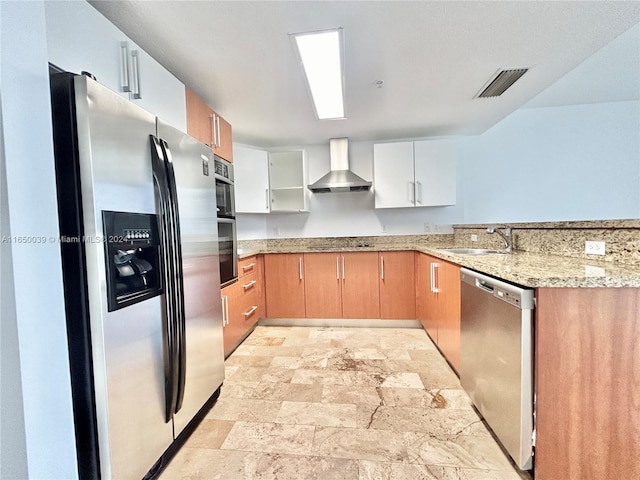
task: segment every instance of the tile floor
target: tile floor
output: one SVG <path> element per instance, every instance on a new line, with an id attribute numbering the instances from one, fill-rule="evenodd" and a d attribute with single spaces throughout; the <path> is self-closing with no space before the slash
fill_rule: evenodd
<path id="1" fill-rule="evenodd" d="M 258 327 L 226 361 L 226 377 L 219 400 L 163 473 L 160 479 L 257 479 L 304 480 L 442 479 L 517 480 L 521 478 L 474 411 L 457 378 L 422 329 L 372 328 Z"/>

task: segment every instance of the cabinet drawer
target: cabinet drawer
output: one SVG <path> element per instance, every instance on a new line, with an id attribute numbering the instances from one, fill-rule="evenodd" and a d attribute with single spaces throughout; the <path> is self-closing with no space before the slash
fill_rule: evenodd
<path id="1" fill-rule="evenodd" d="M 241 296 L 246 293 L 250 291 L 259 291 L 258 272 L 256 271 L 243 276 L 240 276 L 237 283 L 238 295 Z"/>
<path id="2" fill-rule="evenodd" d="M 238 261 L 238 276 L 242 277 L 249 274 L 257 272 L 258 268 L 258 261 L 256 256 L 251 256 Z"/>

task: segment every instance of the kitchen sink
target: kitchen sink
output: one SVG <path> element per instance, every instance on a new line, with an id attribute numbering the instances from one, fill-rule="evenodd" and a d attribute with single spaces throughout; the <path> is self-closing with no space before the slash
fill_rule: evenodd
<path id="1" fill-rule="evenodd" d="M 477 248 L 451 248 L 449 249 L 442 249 L 442 251 L 449 253 L 463 255 L 484 255 L 497 254 L 502 255 L 508 252 L 498 250 Z"/>

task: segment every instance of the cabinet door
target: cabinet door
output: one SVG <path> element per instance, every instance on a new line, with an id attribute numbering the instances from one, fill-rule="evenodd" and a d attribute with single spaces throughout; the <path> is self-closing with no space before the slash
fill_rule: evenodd
<path id="1" fill-rule="evenodd" d="M 304 150 L 295 151 L 273 152 L 269 153 L 269 177 L 271 200 L 271 212 L 284 211 L 294 212 L 307 211 L 306 159 L 306 155 Z"/>
<path id="2" fill-rule="evenodd" d="M 342 318 L 341 268 L 340 255 L 329 253 L 304 253 L 305 288 L 306 318 Z"/>
<path id="3" fill-rule="evenodd" d="M 414 176 L 414 142 L 400 142 L 397 143 L 374 144 L 374 178 L 375 208 L 413 207 L 415 203 Z"/>
<path id="4" fill-rule="evenodd" d="M 342 254 L 342 284 L 343 318 L 373 319 L 380 318 L 380 300 L 378 258 L 378 252 L 356 252 Z"/>
<path id="5" fill-rule="evenodd" d="M 199 96 L 186 87 L 185 92 L 186 115 L 187 127 L 187 133 L 207 145 L 212 146 L 213 119 L 212 115 L 213 111 L 202 100 Z"/>
<path id="6" fill-rule="evenodd" d="M 269 254 L 264 257 L 265 271 L 266 312 L 268 317 L 275 318 L 305 318 L 304 280 L 303 259 L 303 254 Z"/>
<path id="7" fill-rule="evenodd" d="M 438 328 L 438 345 L 444 355 L 456 370 L 459 371 L 460 357 L 460 267 L 441 261 L 438 274 L 439 291 L 440 322 Z"/>
<path id="8" fill-rule="evenodd" d="M 438 341 L 439 311 L 438 294 L 432 290 L 437 286 L 437 259 L 424 254 L 418 253 L 416 267 L 416 288 L 417 316 L 423 326 L 436 345 Z"/>
<path id="9" fill-rule="evenodd" d="M 212 146 L 214 153 L 229 162 L 233 162 L 234 160 L 233 154 L 232 133 L 232 128 L 230 123 L 228 122 L 214 111 L 212 111 L 214 125 L 213 136 L 214 141 Z"/>
<path id="10" fill-rule="evenodd" d="M 238 303 L 236 299 L 237 295 L 237 283 L 236 283 L 223 288 L 221 292 L 223 299 L 223 309 L 224 309 L 227 321 L 223 329 L 223 339 L 225 356 L 228 356 L 240 338 L 240 327 L 237 320 L 238 316 Z"/>
<path id="11" fill-rule="evenodd" d="M 233 150 L 234 161 L 235 191 L 235 204 L 237 213 L 268 213 L 270 201 L 269 196 L 269 185 L 268 152 L 262 150 L 236 145 L 234 145 Z"/>
<path id="12" fill-rule="evenodd" d="M 130 94 L 122 88 L 123 76 L 125 72 L 123 67 L 128 60 L 126 54 L 121 55 L 120 42 L 128 40 L 123 33 L 87 2 L 44 2 L 47 36 L 48 60 L 60 68 L 75 73 L 79 74 L 83 71 L 89 72 L 95 76 L 98 82 L 128 99 Z"/>
<path id="13" fill-rule="evenodd" d="M 146 110 L 152 113 L 171 125 L 183 132 L 187 131 L 185 87 L 180 81 L 154 59 L 131 41 L 130 48 L 130 66 L 132 74 L 132 85 L 131 100 Z"/>
<path id="14" fill-rule="evenodd" d="M 380 316 L 384 319 L 416 319 L 415 279 L 414 252 L 379 252 L 380 270 Z"/>
<path id="15" fill-rule="evenodd" d="M 451 140 L 434 140 L 430 141 L 422 141 L 414 143 L 415 170 L 416 206 L 432 206 L 455 205 L 456 199 L 455 142 Z"/>

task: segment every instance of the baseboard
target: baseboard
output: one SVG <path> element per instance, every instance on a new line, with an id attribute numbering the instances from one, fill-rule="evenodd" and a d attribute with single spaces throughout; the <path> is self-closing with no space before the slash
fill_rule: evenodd
<path id="1" fill-rule="evenodd" d="M 303 318 L 261 318 L 258 322 L 258 326 L 270 326 L 323 327 L 352 327 L 375 328 L 422 328 L 421 324 L 418 320 L 412 319 L 401 320 L 391 319 L 345 319 L 341 318 L 335 319 Z"/>

